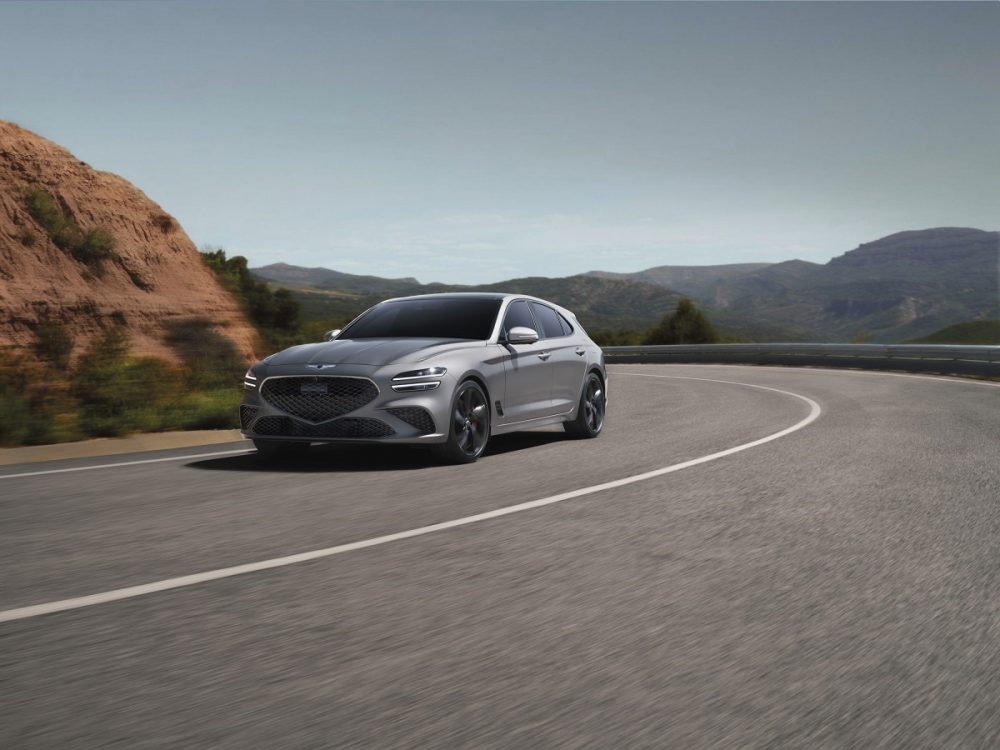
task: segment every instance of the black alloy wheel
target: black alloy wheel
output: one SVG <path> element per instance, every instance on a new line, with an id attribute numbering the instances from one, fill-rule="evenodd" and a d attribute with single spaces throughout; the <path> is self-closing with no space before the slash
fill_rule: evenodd
<path id="1" fill-rule="evenodd" d="M 576 418 L 572 421 L 564 423 L 564 430 L 573 437 L 592 438 L 600 434 L 603 427 L 606 410 L 606 405 L 603 382 L 596 373 L 591 372 L 585 381 Z"/>
<path id="2" fill-rule="evenodd" d="M 490 411 L 487 398 L 481 387 L 472 380 L 461 383 L 453 399 L 448 440 L 435 446 L 439 456 L 452 463 L 472 463 L 481 456 L 488 442 L 490 434 Z"/>

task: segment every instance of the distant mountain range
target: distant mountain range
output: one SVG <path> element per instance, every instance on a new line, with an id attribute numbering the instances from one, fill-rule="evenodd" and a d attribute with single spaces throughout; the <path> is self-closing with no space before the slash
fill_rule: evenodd
<path id="1" fill-rule="evenodd" d="M 251 270 L 257 277 L 294 289 L 310 316 L 347 316 L 384 297 L 440 291 L 508 290 L 542 296 L 574 310 L 587 328 L 649 328 L 684 295 L 696 300 L 724 333 L 751 340 L 871 341 L 891 343 L 926 335 L 951 324 L 999 317 L 1000 298 L 1000 233 L 966 228 L 939 228 L 897 233 L 856 248 L 824 264 L 795 260 L 771 264 L 739 264 L 708 266 L 661 266 L 634 273 L 597 272 L 562 278 L 532 277 L 476 286 L 424 285 L 411 278 L 394 279 L 346 274 L 323 268 L 308 269 L 280 263 Z"/>

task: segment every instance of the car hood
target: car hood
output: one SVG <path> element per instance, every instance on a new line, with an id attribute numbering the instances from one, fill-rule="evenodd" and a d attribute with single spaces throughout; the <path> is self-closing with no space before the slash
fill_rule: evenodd
<path id="1" fill-rule="evenodd" d="M 424 338 L 403 338 L 399 339 L 344 339 L 292 347 L 267 358 L 267 365 L 346 364 L 380 366 L 401 362 L 417 362 L 457 350 L 483 347 L 485 342 L 454 339 Z"/>

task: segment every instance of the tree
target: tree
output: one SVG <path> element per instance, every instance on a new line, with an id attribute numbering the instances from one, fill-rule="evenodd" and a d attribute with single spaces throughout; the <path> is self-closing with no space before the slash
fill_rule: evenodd
<path id="1" fill-rule="evenodd" d="M 644 343 L 649 344 L 702 344 L 715 343 L 719 342 L 719 336 L 711 324 L 690 299 L 682 298 L 672 314 L 665 314 L 660 323 L 648 333 Z"/>

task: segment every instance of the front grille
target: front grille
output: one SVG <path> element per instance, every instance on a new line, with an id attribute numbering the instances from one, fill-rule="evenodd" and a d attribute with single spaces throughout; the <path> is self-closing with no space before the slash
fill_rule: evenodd
<path id="1" fill-rule="evenodd" d="M 241 429 L 247 430 L 254 419 L 259 409 L 258 407 L 245 405 L 241 405 L 239 410 Z"/>
<path id="2" fill-rule="evenodd" d="M 261 387 L 261 396 L 267 403 L 284 412 L 313 423 L 323 422 L 353 411 L 371 402 L 379 393 L 374 383 L 366 378 L 326 376 L 268 378 Z"/>
<path id="3" fill-rule="evenodd" d="M 371 418 L 344 418 L 318 425 L 309 424 L 286 417 L 270 416 L 259 418 L 253 426 L 252 432 L 256 435 L 278 437 L 350 438 L 379 438 L 392 436 L 395 432 L 387 423 Z"/>
<path id="4" fill-rule="evenodd" d="M 433 419 L 429 412 L 425 409 L 418 407 L 399 407 L 387 409 L 389 413 L 417 429 L 422 434 L 429 434 L 435 432 L 435 427 Z"/>

